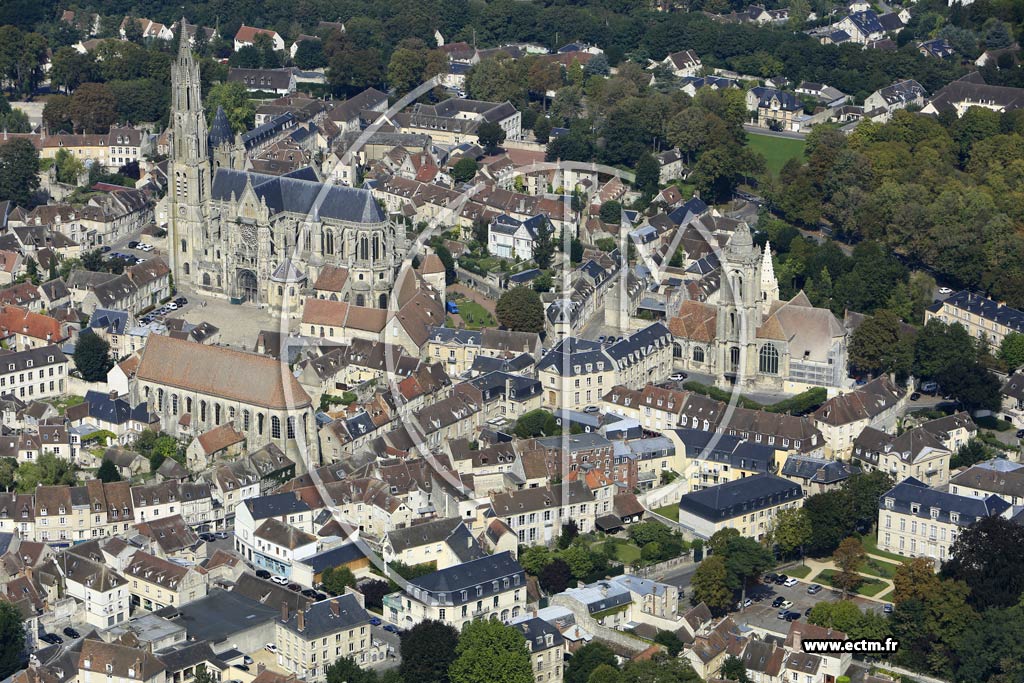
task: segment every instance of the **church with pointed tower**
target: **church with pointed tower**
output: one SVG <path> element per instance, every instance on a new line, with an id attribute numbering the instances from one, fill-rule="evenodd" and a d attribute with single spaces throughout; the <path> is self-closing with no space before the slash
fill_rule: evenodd
<path id="1" fill-rule="evenodd" d="M 701 278 L 701 287 L 681 290 L 681 297 L 671 304 L 668 325 L 674 337 L 674 367 L 678 370 L 712 375 L 718 387 L 728 389 L 737 387 L 744 391 L 770 391 L 797 393 L 813 387 L 824 387 L 838 391 L 850 387 L 851 381 L 847 375 L 847 331 L 830 310 L 813 307 L 802 291 L 789 301 L 781 301 L 769 243 L 763 250 L 755 244 L 748 226 L 740 222 L 721 251 L 717 270 Z M 707 293 L 697 298 L 691 298 L 687 291 L 699 291 Z"/>
<path id="2" fill-rule="evenodd" d="M 302 290 L 310 286 L 324 270 L 347 273 L 345 288 L 338 297 L 357 306 L 385 308 L 406 246 L 404 229 L 390 221 L 369 190 L 322 183 L 313 167 L 278 176 L 252 172 L 244 147 L 221 109 L 209 125 L 202 104 L 200 69 L 185 39 L 172 65 L 171 135 L 167 201 L 170 263 L 176 282 L 186 283 L 207 295 L 219 296 L 239 304 L 256 304 L 299 314 Z"/>

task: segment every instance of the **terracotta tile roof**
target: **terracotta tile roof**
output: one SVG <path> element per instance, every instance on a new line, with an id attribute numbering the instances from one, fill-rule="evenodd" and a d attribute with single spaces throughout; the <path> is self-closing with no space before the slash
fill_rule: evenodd
<path id="1" fill-rule="evenodd" d="M 235 40 L 239 42 L 249 43 L 253 43 L 257 35 L 263 34 L 273 39 L 278 36 L 277 32 L 272 30 L 258 28 L 247 26 L 243 24 L 239 29 L 235 36 Z"/>
<path id="2" fill-rule="evenodd" d="M 422 274 L 435 274 L 445 272 L 445 268 L 443 263 L 440 258 L 436 254 L 432 253 L 425 256 L 421 264 L 419 269 Z"/>
<path id="3" fill-rule="evenodd" d="M 220 451 L 245 440 L 245 435 L 234 429 L 233 424 L 227 423 L 208 431 L 198 436 L 198 439 L 206 454 L 211 454 Z"/>
<path id="4" fill-rule="evenodd" d="M 7 336 L 18 334 L 24 334 L 34 338 L 57 342 L 64 338 L 60 323 L 53 318 L 15 306 L 3 306 L 0 310 L 0 334 Z"/>
<path id="5" fill-rule="evenodd" d="M 348 316 L 349 304 L 344 302 L 319 299 L 307 298 L 304 303 L 302 320 L 304 324 L 327 325 L 338 327 L 343 327 Z M 320 282 L 319 278 L 314 288 L 319 288 Z"/>
<path id="6" fill-rule="evenodd" d="M 334 292 L 342 292 L 349 276 L 348 269 L 332 265 L 328 265 L 321 269 L 318 277 L 313 286 L 314 290 L 320 290 Z"/>
<path id="7" fill-rule="evenodd" d="M 686 300 L 680 307 L 679 313 L 668 321 L 668 327 L 674 336 L 702 342 L 709 342 L 714 340 L 716 336 L 717 309 L 713 306 L 692 300 Z"/>
<path id="8" fill-rule="evenodd" d="M 222 347 L 197 344 L 160 335 L 150 335 L 137 371 L 137 379 L 161 385 L 189 390 L 274 409 L 288 409 L 310 405 L 310 399 L 288 368 L 269 357 Z"/>

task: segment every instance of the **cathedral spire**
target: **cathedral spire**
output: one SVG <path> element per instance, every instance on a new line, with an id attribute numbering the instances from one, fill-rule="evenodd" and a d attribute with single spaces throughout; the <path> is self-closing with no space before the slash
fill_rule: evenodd
<path id="1" fill-rule="evenodd" d="M 179 57 L 183 58 L 190 55 L 191 52 L 190 47 L 190 42 L 187 29 L 188 25 L 184 16 L 183 16 L 180 23 L 179 38 Z"/>
<path id="2" fill-rule="evenodd" d="M 762 301 L 766 308 L 761 314 L 765 314 L 768 306 L 779 299 L 779 286 L 775 275 L 771 249 L 769 240 L 765 245 L 762 257 L 760 272 Z"/>

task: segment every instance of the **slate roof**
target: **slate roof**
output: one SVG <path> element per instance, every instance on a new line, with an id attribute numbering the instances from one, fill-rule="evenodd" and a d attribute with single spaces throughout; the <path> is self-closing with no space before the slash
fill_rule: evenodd
<path id="1" fill-rule="evenodd" d="M 525 572 L 509 551 L 493 554 L 413 579 L 409 582 L 411 587 L 417 588 L 430 594 L 441 604 L 461 605 L 474 602 L 482 598 L 486 600 L 492 596 L 519 586 L 525 586 Z M 508 585 L 504 584 L 504 579 L 509 579 Z M 478 596 L 477 587 L 482 588 Z M 444 600 L 440 599 L 440 594 L 444 594 Z M 464 590 L 466 598 L 462 597 Z"/>
<path id="2" fill-rule="evenodd" d="M 966 527 L 985 517 L 1002 515 L 1012 505 L 994 494 L 984 498 L 961 496 L 931 488 L 917 479 L 911 477 L 904 480 L 881 496 L 879 502 L 879 510 L 890 510 L 906 515 L 912 515 L 925 520 L 932 519 L 931 510 L 934 508 L 938 510 L 937 520 Z M 951 513 L 958 514 L 957 520 L 953 521 Z M 918 505 L 917 512 L 913 512 L 913 504 Z"/>
<path id="3" fill-rule="evenodd" d="M 828 460 L 801 455 L 789 455 L 780 473 L 787 477 L 802 479 L 808 482 L 828 485 L 840 482 L 859 472 L 860 468 L 844 461 Z"/>
<path id="4" fill-rule="evenodd" d="M 988 106 L 996 105 L 1001 111 L 1009 111 L 1024 107 L 1024 88 L 989 85 L 976 78 L 969 78 L 965 76 L 948 84 L 936 92 L 930 101 L 930 105 L 940 112 L 949 111 L 956 111 L 958 104 L 970 106 L 971 103 L 989 103 Z"/>
<path id="5" fill-rule="evenodd" d="M 327 184 L 285 176 L 273 176 L 230 169 L 219 168 L 214 177 L 212 192 L 213 198 L 222 201 L 229 201 L 233 192 L 236 198 L 240 197 L 250 182 L 257 197 L 265 201 L 271 213 L 286 213 L 304 216 L 311 216 L 360 224 L 386 222 L 386 217 L 369 190 Z"/>
<path id="6" fill-rule="evenodd" d="M 246 499 L 245 504 L 254 520 L 265 519 L 271 517 L 279 517 L 292 514 L 310 511 L 310 507 L 293 493 L 281 493 Z"/>
<path id="7" fill-rule="evenodd" d="M 232 143 L 234 140 L 234 134 L 229 121 L 222 107 L 218 106 L 215 116 L 209 130 L 208 137 L 209 146 L 211 151 L 222 143 Z"/>
<path id="8" fill-rule="evenodd" d="M 130 421 L 149 423 L 149 415 L 146 402 L 141 403 L 133 408 L 128 401 L 118 398 L 112 400 L 108 394 L 96 391 L 87 391 L 84 403 L 88 405 L 88 415 L 99 420 L 113 424 L 122 425 Z"/>
<path id="9" fill-rule="evenodd" d="M 287 622 L 281 622 L 283 626 L 305 640 L 311 640 L 363 625 L 369 625 L 370 616 L 353 594 L 349 593 L 312 604 L 303 612 L 304 623 L 301 632 L 298 628 L 298 612 L 290 612 Z"/>
<path id="10" fill-rule="evenodd" d="M 799 501 L 803 496 L 803 491 L 799 485 L 771 474 L 759 474 L 683 495 L 679 504 L 680 509 L 710 521 L 724 520 L 784 503 L 788 501 Z"/>

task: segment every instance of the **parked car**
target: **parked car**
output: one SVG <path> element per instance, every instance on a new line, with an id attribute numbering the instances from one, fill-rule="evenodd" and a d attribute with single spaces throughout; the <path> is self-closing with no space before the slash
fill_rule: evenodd
<path id="1" fill-rule="evenodd" d="M 785 600 L 782 596 L 777 596 L 772 603 L 772 608 L 780 608 Z"/>
<path id="2" fill-rule="evenodd" d="M 814 595 L 821 591 L 823 588 L 820 584 L 813 584 L 807 588 L 808 594 Z"/>
<path id="3" fill-rule="evenodd" d="M 798 580 L 794 577 L 790 577 L 785 580 L 783 584 L 786 587 L 792 587 L 798 584 Z"/>
<path id="4" fill-rule="evenodd" d="M 788 610 L 784 609 L 780 609 L 777 613 L 777 619 L 783 620 L 786 619 L 787 613 L 788 615 Z"/>
<path id="5" fill-rule="evenodd" d="M 316 595 L 315 599 L 317 602 L 325 600 L 328 598 L 327 594 L 321 592 L 317 592 Z"/>
<path id="6" fill-rule="evenodd" d="M 371 617 L 370 621 L 371 625 L 376 626 L 380 626 L 382 622 L 380 618 L 376 617 Z"/>
<path id="7" fill-rule="evenodd" d="M 606 336 L 604 335 L 602 335 L 598 337 L 597 342 L 601 344 L 602 344 L 605 342 L 606 338 Z"/>
<path id="8" fill-rule="evenodd" d="M 940 294 L 947 295 L 951 294 L 953 290 L 951 288 L 947 287 L 940 287 L 939 290 L 938 290 Z"/>
<path id="9" fill-rule="evenodd" d="M 214 536 L 218 539 L 225 539 L 229 538 L 229 534 L 223 531 L 219 531 L 214 533 Z"/>
<path id="10" fill-rule="evenodd" d="M 788 622 L 790 622 L 801 619 L 801 613 L 791 611 L 786 614 L 785 619 Z"/>
<path id="11" fill-rule="evenodd" d="M 302 589 L 301 585 L 300 585 L 296 583 L 289 583 L 288 585 L 287 583 L 287 588 L 295 592 L 300 592 Z"/>
<path id="12" fill-rule="evenodd" d="M 786 581 L 788 581 L 790 577 L 784 574 L 781 574 L 776 577 L 775 582 L 776 585 L 784 585 Z"/>
<path id="13" fill-rule="evenodd" d="M 919 400 L 921 396 L 920 393 L 916 392 L 912 392 L 910 396 L 910 401 L 915 401 Z"/>
<path id="14" fill-rule="evenodd" d="M 396 626 L 392 624 L 386 624 L 383 626 L 383 630 L 396 634 L 400 633 L 400 629 Z"/>
<path id="15" fill-rule="evenodd" d="M 584 412 L 587 413 L 595 413 L 599 412 L 599 408 L 598 407 L 593 405 L 589 405 L 584 408 Z"/>
<path id="16" fill-rule="evenodd" d="M 751 598 L 747 598 L 743 601 L 737 603 L 737 609 L 742 609 L 752 606 L 753 602 Z"/>
<path id="17" fill-rule="evenodd" d="M 179 307 L 184 306 L 188 303 L 188 302 L 187 298 L 183 297 L 178 297 L 175 301 L 175 302 Z"/>
<path id="18" fill-rule="evenodd" d="M 446 301 L 446 309 L 448 313 L 453 314 L 459 314 L 459 309 L 457 303 L 454 301 Z"/>
<path id="19" fill-rule="evenodd" d="M 283 577 L 275 575 L 271 577 L 271 581 L 278 584 L 283 585 L 288 585 L 288 580 Z"/>
<path id="20" fill-rule="evenodd" d="M 215 540 L 214 534 L 210 533 L 203 533 L 199 535 L 200 539 L 206 542 L 211 542 Z"/>
<path id="21" fill-rule="evenodd" d="M 254 661 L 252 657 L 248 655 L 243 655 L 243 662 L 245 665 L 249 665 L 253 664 Z"/>
<path id="22" fill-rule="evenodd" d="M 80 636 L 79 632 L 70 626 L 63 629 L 63 633 L 70 638 L 75 639 L 79 638 Z"/>
<path id="23" fill-rule="evenodd" d="M 305 589 L 301 591 L 301 595 L 315 599 L 317 594 L 316 590 L 310 589 Z"/>
<path id="24" fill-rule="evenodd" d="M 56 645 L 63 643 L 63 639 L 59 636 L 55 634 L 51 633 L 47 633 L 40 636 L 40 640 L 44 642 Z"/>
<path id="25" fill-rule="evenodd" d="M 1016 438 L 1020 439 L 1024 437 L 1024 429 L 1018 429 L 1016 433 Z"/>
<path id="26" fill-rule="evenodd" d="M 688 374 L 683 372 L 674 373 L 669 376 L 669 380 L 674 381 L 682 381 L 688 378 Z"/>
<path id="27" fill-rule="evenodd" d="M 761 581 L 765 584 L 771 584 L 775 582 L 777 578 L 777 574 L 773 573 L 766 573 Z"/>
<path id="28" fill-rule="evenodd" d="M 263 579 L 268 579 L 272 577 L 269 571 L 261 569 L 255 571 L 256 577 Z"/>
<path id="29" fill-rule="evenodd" d="M 785 600 L 785 598 L 781 604 L 781 608 L 788 610 L 791 606 L 792 608 L 793 602 L 790 600 Z"/>
<path id="30" fill-rule="evenodd" d="M 892 604 L 886 604 L 884 605 L 883 610 L 884 613 L 889 614 L 893 613 L 894 608 Z"/>
<path id="31" fill-rule="evenodd" d="M 130 249 L 134 249 L 139 247 L 140 242 L 136 241 L 130 241 L 127 246 Z"/>
<path id="32" fill-rule="evenodd" d="M 111 247 L 106 245 L 105 245 L 100 248 L 101 253 L 107 253 L 111 251 Z"/>
<path id="33" fill-rule="evenodd" d="M 804 615 L 806 617 L 810 616 L 811 613 L 813 609 L 813 607 L 809 607 L 805 610 Z"/>
<path id="34" fill-rule="evenodd" d="M 236 664 L 235 667 L 236 668 L 240 670 L 248 672 L 249 670 L 249 666 L 245 664 Z"/>
<path id="35" fill-rule="evenodd" d="M 273 643 L 267 643 L 265 646 L 265 650 L 272 653 L 276 653 L 277 652 L 277 648 L 275 644 Z"/>
<path id="36" fill-rule="evenodd" d="M 934 394 L 938 390 L 938 386 L 937 382 L 933 381 L 926 381 L 919 386 L 921 392 Z"/>

